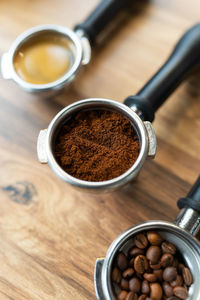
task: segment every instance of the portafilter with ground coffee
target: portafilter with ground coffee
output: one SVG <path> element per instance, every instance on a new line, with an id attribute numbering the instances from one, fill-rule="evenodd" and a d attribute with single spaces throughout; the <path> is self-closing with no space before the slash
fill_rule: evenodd
<path id="1" fill-rule="evenodd" d="M 185 78 L 195 65 L 200 62 L 200 24 L 197 24 L 187 31 L 182 37 L 176 45 L 172 53 L 166 62 L 135 96 L 129 96 L 123 104 L 113 100 L 94 98 L 78 101 L 66 107 L 54 117 L 47 129 L 40 131 L 37 147 L 38 158 L 41 163 L 48 163 L 52 169 L 62 180 L 75 186 L 87 190 L 97 191 L 113 190 L 129 182 L 135 178 L 141 169 L 146 159 L 155 157 L 156 151 L 156 138 L 151 123 L 154 118 L 154 114 L 157 110 Z M 87 111 L 93 111 L 111 111 L 122 115 L 128 119 L 138 138 L 139 144 L 139 151 L 137 159 L 130 168 L 123 173 L 116 177 L 108 180 L 95 182 L 93 181 L 82 180 L 71 175 L 62 168 L 55 156 L 55 144 L 60 133 L 65 125 L 69 129 L 68 125 L 77 118 L 77 114 L 85 111 L 87 116 Z M 71 145 L 71 157 L 67 159 L 67 164 L 73 164 L 73 149 L 76 148 Z M 83 131 L 79 132 L 76 127 L 76 138 L 81 140 L 85 134 Z M 74 151 L 88 151 L 80 143 L 80 147 Z M 90 142 L 90 136 L 87 134 L 87 142 Z M 88 163 L 83 158 L 82 164 Z M 98 146 L 106 148 L 106 144 Z M 103 165 L 103 160 L 98 162 Z M 102 139 L 106 142 L 106 136 Z M 95 143 L 100 143 L 97 139 Z M 66 137 L 65 142 L 68 142 Z"/>
<path id="2" fill-rule="evenodd" d="M 114 283 L 112 271 L 115 266 L 117 257 L 121 252 L 125 255 L 130 256 L 135 260 L 134 264 L 137 270 L 136 261 L 138 257 L 142 259 L 144 254 L 150 261 L 146 262 L 153 268 L 153 272 L 146 271 L 148 275 L 143 276 L 147 278 L 146 283 L 149 290 L 142 288 L 142 294 L 139 299 L 167 299 L 172 300 L 181 299 L 196 300 L 200 299 L 200 290 L 199 286 L 200 270 L 200 177 L 199 177 L 188 194 L 186 198 L 179 199 L 178 206 L 181 210 L 174 223 L 158 220 L 145 222 L 132 227 L 117 237 L 110 246 L 107 252 L 106 257 L 97 259 L 95 269 L 95 273 L 94 277 L 96 294 L 99 300 L 130 299 L 138 299 L 139 293 L 141 293 L 141 286 L 137 289 L 137 293 L 129 292 L 130 298 L 124 290 L 124 298 L 120 296 L 119 287 Z M 142 249 L 146 248 L 138 244 L 139 240 L 134 240 L 136 236 L 148 235 L 149 232 L 152 236 L 158 234 L 163 240 L 167 241 L 164 248 L 169 249 L 162 249 L 166 254 L 155 265 L 151 265 L 151 253 Z M 168 277 L 172 276 L 169 271 L 175 271 L 177 277 L 176 270 L 183 267 L 186 272 L 179 270 L 183 274 L 178 276 L 173 283 L 169 278 L 169 283 L 164 272 L 166 265 L 171 267 L 167 267 L 165 273 L 168 271 Z M 177 265 L 177 260 L 173 260 L 172 254 L 176 251 L 182 261 L 181 265 Z M 154 284 L 155 270 L 161 271 L 161 279 L 157 274 L 158 284 Z M 148 246 L 152 249 L 151 244 L 164 246 L 160 240 L 154 243 L 149 240 Z M 137 281 L 142 283 L 141 274 L 135 272 L 134 275 Z M 131 290 L 136 290 L 134 286 L 129 285 Z M 165 266 L 159 266 L 165 259 Z M 134 249 L 134 253 L 129 252 L 130 248 Z M 152 293 L 158 296 L 150 298 Z M 163 285 L 165 293 L 160 289 Z M 159 247 L 153 246 L 154 249 Z"/>

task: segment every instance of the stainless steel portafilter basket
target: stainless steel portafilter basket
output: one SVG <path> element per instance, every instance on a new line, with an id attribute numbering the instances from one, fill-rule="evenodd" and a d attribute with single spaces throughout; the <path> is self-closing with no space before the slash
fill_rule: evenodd
<path id="1" fill-rule="evenodd" d="M 184 197 L 178 201 L 178 206 L 182 208 L 174 223 L 156 220 L 157 221 L 148 221 L 132 227 L 117 237 L 117 239 L 113 241 L 107 252 L 106 257 L 97 259 L 95 269 L 94 280 L 97 299 L 102 300 L 112 300 L 116 299 L 116 290 L 115 292 L 111 280 L 111 275 L 113 262 L 120 250 L 126 253 L 130 248 L 130 244 L 134 236 L 139 233 L 147 231 L 156 231 L 165 239 L 173 243 L 179 251 L 182 256 L 186 264 L 191 270 L 193 277 L 193 283 L 189 289 L 189 295 L 188 300 L 200 300 L 200 288 L 199 284 L 200 272 L 200 201 L 200 176 L 185 199 Z"/>
<path id="2" fill-rule="evenodd" d="M 112 190 L 118 188 L 134 179 L 138 174 L 147 158 L 153 158 L 156 153 L 156 138 L 151 123 L 154 118 L 154 114 L 169 96 L 183 80 L 187 74 L 196 64 L 200 62 L 200 24 L 197 24 L 185 33 L 176 45 L 174 50 L 166 62 L 160 69 L 135 96 L 128 97 L 123 104 L 113 100 L 96 98 L 87 99 L 76 102 L 66 107 L 59 113 L 55 117 L 51 122 L 47 129 L 40 131 L 37 147 L 38 158 L 41 163 L 48 163 L 54 172 L 64 181 L 76 187 L 88 190 L 97 191 Z M 57 133 L 62 126 L 68 119 L 73 118 L 73 113 L 80 111 L 93 109 L 112 110 L 122 114 L 129 119 L 138 136 L 140 145 L 140 151 L 137 159 L 130 169 L 120 176 L 107 181 L 97 182 L 91 182 L 77 179 L 68 174 L 60 167 L 55 158 L 53 147 Z"/>
<path id="3" fill-rule="evenodd" d="M 137 175 L 148 156 L 150 158 L 155 156 L 156 148 L 156 139 L 150 122 L 147 121 L 143 122 L 135 112 L 125 105 L 113 100 L 95 98 L 93 99 L 87 99 L 76 102 L 65 108 L 54 118 L 47 129 L 41 130 L 38 139 L 37 150 L 38 154 L 38 158 L 41 163 L 48 163 L 52 169 L 61 179 L 70 184 L 83 189 L 96 191 L 105 190 L 112 190 L 132 180 Z M 83 109 L 86 110 L 97 110 L 101 109 L 105 110 L 109 110 L 121 113 L 129 119 L 138 136 L 140 144 L 140 150 L 138 158 L 132 167 L 122 175 L 111 180 L 99 182 L 93 182 L 81 180 L 74 177 L 65 172 L 59 165 L 55 158 L 53 147 L 57 135 L 56 134 L 63 123 L 75 113 Z"/>
<path id="4" fill-rule="evenodd" d="M 1 58 L 1 71 L 3 78 L 14 80 L 20 87 L 29 92 L 38 92 L 54 90 L 59 90 L 71 82 L 76 76 L 83 65 L 87 65 L 90 61 L 91 57 L 91 48 L 95 43 L 96 40 L 99 35 L 117 14 L 122 9 L 130 3 L 130 0 L 102 0 L 98 5 L 86 19 L 83 23 L 76 25 L 73 30 L 62 26 L 51 24 L 42 25 L 34 27 L 26 31 L 19 36 L 16 39 L 11 46 L 8 52 L 3 54 Z M 14 65 L 14 59 L 17 52 L 22 46 L 39 38 L 45 37 L 50 34 L 53 34 L 64 38 L 69 42 L 70 58 L 70 68 L 58 79 L 52 82 L 45 84 L 36 84 L 30 83 L 21 78 L 16 71 Z"/>

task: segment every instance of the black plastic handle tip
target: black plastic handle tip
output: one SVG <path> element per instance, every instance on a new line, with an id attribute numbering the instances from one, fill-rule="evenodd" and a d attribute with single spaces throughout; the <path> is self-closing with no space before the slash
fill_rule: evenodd
<path id="1" fill-rule="evenodd" d="M 194 185 L 193 185 L 186 198 L 182 198 L 178 200 L 177 204 L 180 209 L 185 208 L 191 208 L 199 212 L 200 214 L 200 176 L 199 176 Z"/>

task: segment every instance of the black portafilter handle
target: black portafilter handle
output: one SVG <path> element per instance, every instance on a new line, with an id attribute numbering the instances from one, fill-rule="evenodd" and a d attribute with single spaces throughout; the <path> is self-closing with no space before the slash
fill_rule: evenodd
<path id="1" fill-rule="evenodd" d="M 95 44 L 96 39 L 99 34 L 106 26 L 117 14 L 121 9 L 131 2 L 130 0 L 104 0 L 99 3 L 99 4 L 86 19 L 84 22 L 79 24 L 75 26 L 75 30 L 81 30 L 85 33 L 89 40 L 91 45 Z"/>
<path id="2" fill-rule="evenodd" d="M 169 58 L 153 77 L 149 80 L 141 90 L 134 96 L 130 96 L 126 98 L 124 103 L 130 107 L 134 107 L 142 113 L 143 119 L 152 122 L 154 119 L 154 114 L 165 101 L 168 97 L 177 87 L 184 79 L 185 77 L 192 69 L 196 64 L 200 62 L 200 22 L 187 31 L 178 42 L 175 47 Z"/>
<path id="3" fill-rule="evenodd" d="M 177 204 L 180 209 L 187 208 L 191 208 L 200 213 L 200 176 L 199 176 L 195 183 L 192 187 L 191 189 L 185 198 L 180 198 L 177 203 Z"/>

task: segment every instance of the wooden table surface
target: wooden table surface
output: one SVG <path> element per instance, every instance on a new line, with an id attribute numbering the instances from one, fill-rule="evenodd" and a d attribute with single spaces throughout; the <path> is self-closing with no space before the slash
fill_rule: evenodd
<path id="1" fill-rule="evenodd" d="M 120 23 L 93 51 L 93 60 L 76 82 L 69 90 L 63 91 L 56 96 L 46 98 L 27 94 L 12 82 L 0 79 L 0 261 L 0 300 L 46 300 L 95 299 L 93 280 L 93 274 L 96 257 L 104 256 L 110 243 L 123 231 L 134 224 L 149 219 L 173 220 L 178 212 L 176 201 L 179 197 L 184 196 L 198 175 L 200 168 L 200 70 L 182 84 L 159 111 L 153 124 L 158 138 L 158 149 L 156 159 L 146 163 L 137 181 L 117 192 L 111 194 L 89 195 L 72 188 L 56 177 L 49 167 L 38 163 L 36 152 L 36 143 L 39 130 L 46 127 L 60 109 L 76 100 L 92 97 L 102 97 L 114 99 L 122 102 L 127 95 L 135 94 L 164 61 L 175 43 L 185 30 L 199 20 L 200 0 L 153 0 L 151 1 L 139 1 Z M 15 37 L 28 28 L 41 23 L 53 23 L 71 27 L 78 21 L 83 20 L 99 0 L 75 0 L 71 1 L 59 0 L 55 1 L 51 0 L 0 0 L 0 53 L 7 51 Z"/>

